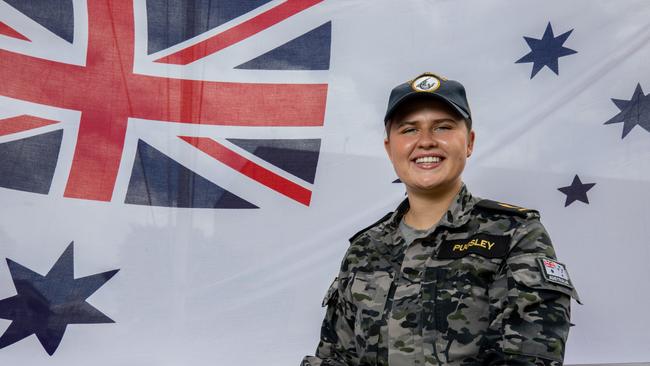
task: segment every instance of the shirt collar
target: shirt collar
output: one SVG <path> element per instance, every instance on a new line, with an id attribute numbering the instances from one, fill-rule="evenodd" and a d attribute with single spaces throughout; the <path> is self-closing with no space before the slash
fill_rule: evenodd
<path id="1" fill-rule="evenodd" d="M 465 184 L 463 183 L 460 190 L 452 201 L 446 212 L 437 225 L 453 228 L 465 225 L 471 216 L 471 212 L 475 204 L 478 200 L 474 198 L 467 188 Z M 386 225 L 393 228 L 397 228 L 400 221 L 409 208 L 408 197 L 400 203 L 400 204 L 391 216 L 386 220 Z"/>

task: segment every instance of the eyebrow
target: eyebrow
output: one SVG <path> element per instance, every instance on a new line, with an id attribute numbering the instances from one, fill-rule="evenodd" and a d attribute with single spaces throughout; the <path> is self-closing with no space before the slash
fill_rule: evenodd
<path id="1" fill-rule="evenodd" d="M 418 121 L 412 121 L 406 120 L 404 121 L 400 121 L 395 124 L 395 127 L 399 128 L 405 125 L 416 125 Z M 454 124 L 458 124 L 459 122 L 460 121 L 450 118 L 441 118 L 433 121 L 434 123 L 453 122 Z"/>
<path id="2" fill-rule="evenodd" d="M 417 123 L 413 121 L 400 121 L 395 124 L 395 127 L 401 127 L 405 125 L 414 125 Z"/>

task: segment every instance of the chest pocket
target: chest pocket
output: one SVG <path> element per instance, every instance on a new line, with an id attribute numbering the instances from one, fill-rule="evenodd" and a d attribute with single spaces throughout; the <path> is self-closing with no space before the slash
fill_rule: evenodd
<path id="1" fill-rule="evenodd" d="M 487 258 L 478 254 L 469 253 L 460 258 L 454 259 L 439 259 L 434 261 L 436 265 L 427 267 L 422 285 L 423 313 L 424 324 L 423 329 L 425 341 L 434 342 L 437 354 L 434 358 L 447 362 L 451 362 L 477 353 L 484 333 L 489 325 L 489 298 L 488 289 L 501 263 L 502 258 Z"/>
<path id="2" fill-rule="evenodd" d="M 349 296 L 356 309 L 355 318 L 354 330 L 358 353 L 361 358 L 371 362 L 377 357 L 377 349 L 380 342 L 380 333 L 383 315 L 388 295 L 392 282 L 392 277 L 390 273 L 382 271 L 369 272 L 357 272 L 351 282 Z"/>

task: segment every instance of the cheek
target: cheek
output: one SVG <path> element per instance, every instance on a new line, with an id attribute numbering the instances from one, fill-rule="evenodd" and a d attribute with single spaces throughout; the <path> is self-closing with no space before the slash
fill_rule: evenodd
<path id="1" fill-rule="evenodd" d="M 390 140 L 389 147 L 390 155 L 392 155 L 396 158 L 400 156 L 408 155 L 412 149 L 413 143 L 410 139 L 400 136 Z"/>
<path id="2" fill-rule="evenodd" d="M 448 151 L 453 151 L 459 155 L 466 157 L 471 150 L 471 148 L 468 140 L 464 137 L 457 137 L 453 139 L 444 142 L 440 142 L 442 146 L 444 144 Z"/>
<path id="3" fill-rule="evenodd" d="M 470 150 L 465 139 L 457 139 L 457 140 L 445 142 L 443 147 L 441 142 L 441 146 L 449 153 L 448 157 L 454 161 L 457 165 L 464 166 Z"/>

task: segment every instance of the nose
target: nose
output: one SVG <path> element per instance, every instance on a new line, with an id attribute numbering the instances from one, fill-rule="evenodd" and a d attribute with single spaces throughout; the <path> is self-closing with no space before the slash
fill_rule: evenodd
<path id="1" fill-rule="evenodd" d="M 419 148 L 428 149 L 436 147 L 438 143 L 434 136 L 432 132 L 428 131 L 424 131 L 419 135 L 418 142 L 418 146 Z"/>

